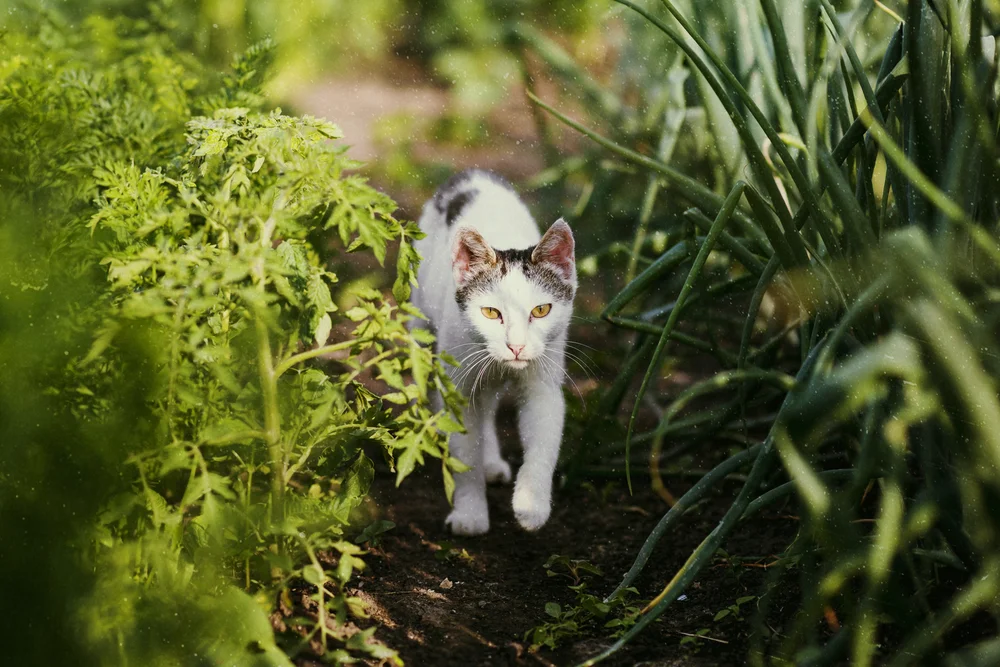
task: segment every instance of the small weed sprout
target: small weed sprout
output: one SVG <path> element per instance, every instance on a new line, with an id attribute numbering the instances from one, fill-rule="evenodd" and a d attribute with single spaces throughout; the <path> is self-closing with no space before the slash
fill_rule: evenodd
<path id="1" fill-rule="evenodd" d="M 523 638 L 530 643 L 529 650 L 534 652 L 544 648 L 553 650 L 568 640 L 578 638 L 592 632 L 599 627 L 605 629 L 611 637 L 617 638 L 633 626 L 641 612 L 641 605 L 632 602 L 638 591 L 631 587 L 616 594 L 606 601 L 588 592 L 586 579 L 603 576 L 601 569 L 585 560 L 575 559 L 560 555 L 551 555 L 544 565 L 548 577 L 565 577 L 574 583 L 567 586 L 575 595 L 574 604 L 565 606 L 555 602 L 547 602 L 544 607 L 546 615 L 552 619 L 544 622 L 526 632 Z"/>

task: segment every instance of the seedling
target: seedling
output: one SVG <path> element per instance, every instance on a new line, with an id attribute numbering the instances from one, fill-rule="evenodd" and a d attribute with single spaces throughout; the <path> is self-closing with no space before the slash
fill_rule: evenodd
<path id="1" fill-rule="evenodd" d="M 464 548 L 455 547 L 450 541 L 443 541 L 434 545 L 439 548 L 434 551 L 434 556 L 436 560 L 452 563 L 458 560 L 470 564 L 476 559 Z"/>
<path id="2" fill-rule="evenodd" d="M 536 651 L 542 648 L 555 649 L 566 640 L 592 633 L 603 620 L 602 628 L 610 631 L 610 637 L 618 638 L 634 625 L 641 612 L 642 606 L 630 603 L 629 599 L 639 594 L 635 588 L 627 588 L 606 601 L 588 592 L 586 578 L 602 576 L 601 569 L 586 561 L 553 554 L 544 565 L 549 577 L 563 576 L 574 582 L 567 587 L 575 593 L 575 604 L 565 607 L 555 602 L 546 602 L 545 613 L 554 620 L 545 622 L 525 632 L 525 640 L 531 642 L 529 650 Z"/>

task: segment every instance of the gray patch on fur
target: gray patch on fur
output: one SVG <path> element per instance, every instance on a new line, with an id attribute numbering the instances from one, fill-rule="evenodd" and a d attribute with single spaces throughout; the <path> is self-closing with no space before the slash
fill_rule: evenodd
<path id="1" fill-rule="evenodd" d="M 459 218 L 466 207 L 475 197 L 478 193 L 478 190 L 472 189 L 455 194 L 447 205 L 445 215 L 446 225 L 450 226 Z"/>
<path id="2" fill-rule="evenodd" d="M 465 205 L 473 200 L 478 191 L 468 186 L 475 176 L 480 176 L 515 193 L 513 186 L 500 175 L 490 171 L 478 169 L 467 169 L 453 175 L 440 186 L 433 197 L 433 201 L 436 209 L 441 215 L 445 215 L 447 224 L 451 225 L 458 216 Z M 452 202 L 464 195 L 466 200 L 460 205 L 458 214 L 453 216 L 450 214 Z"/>

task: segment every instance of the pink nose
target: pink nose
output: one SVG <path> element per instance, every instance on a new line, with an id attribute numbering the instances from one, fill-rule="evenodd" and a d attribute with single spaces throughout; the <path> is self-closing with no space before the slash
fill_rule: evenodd
<path id="1" fill-rule="evenodd" d="M 514 345 L 508 344 L 507 347 L 511 350 L 514 355 L 515 359 L 517 359 L 519 355 L 523 350 L 525 346 L 523 345 Z"/>

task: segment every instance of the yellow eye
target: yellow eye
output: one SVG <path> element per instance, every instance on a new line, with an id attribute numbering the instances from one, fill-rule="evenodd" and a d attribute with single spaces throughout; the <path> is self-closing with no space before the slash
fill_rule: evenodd
<path id="1" fill-rule="evenodd" d="M 536 318 L 540 318 L 544 317 L 548 315 L 551 309 L 551 304 L 544 304 L 535 307 L 531 312 L 532 316 Z"/>
<path id="2" fill-rule="evenodd" d="M 482 313 L 487 319 L 496 320 L 501 318 L 501 314 L 499 310 L 489 307 L 484 307 L 480 309 Z"/>

